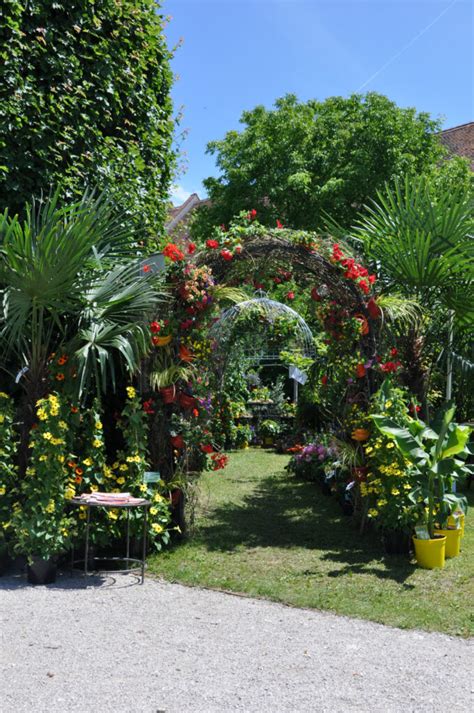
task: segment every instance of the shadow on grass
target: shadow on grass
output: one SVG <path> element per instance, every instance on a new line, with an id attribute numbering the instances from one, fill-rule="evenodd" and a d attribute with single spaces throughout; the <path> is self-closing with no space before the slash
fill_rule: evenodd
<path id="1" fill-rule="evenodd" d="M 402 584 L 416 568 L 404 557 L 384 557 L 379 535 L 373 532 L 360 535 L 351 519 L 343 515 L 335 499 L 322 494 L 316 484 L 300 481 L 286 474 L 276 473 L 256 481 L 256 487 L 251 496 L 246 496 L 241 504 L 225 503 L 208 511 L 206 520 L 200 524 L 195 537 L 208 551 L 232 552 L 240 548 L 302 548 L 318 552 L 320 560 L 333 562 L 343 565 L 326 574 L 334 578 L 348 574 L 371 574 L 383 579 L 392 579 Z"/>

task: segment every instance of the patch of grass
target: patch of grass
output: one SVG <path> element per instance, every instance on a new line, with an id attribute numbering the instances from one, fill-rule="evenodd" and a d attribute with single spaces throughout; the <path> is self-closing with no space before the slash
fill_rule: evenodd
<path id="1" fill-rule="evenodd" d="M 384 555 L 378 534 L 373 532 L 360 536 L 350 518 L 344 517 L 335 499 L 323 496 L 316 485 L 299 481 L 284 471 L 288 458 L 256 449 L 234 453 L 225 471 L 205 474 L 202 479 L 196 531 L 193 537 L 149 559 L 149 571 L 171 581 L 219 589 L 275 600 L 294 606 L 316 608 L 404 628 L 417 628 L 463 636 L 473 635 L 474 519 L 471 511 L 466 519 L 466 532 L 460 557 L 447 560 L 444 570 L 423 570 L 404 557 L 388 557 Z M 474 494 L 467 493 L 474 507 Z"/>

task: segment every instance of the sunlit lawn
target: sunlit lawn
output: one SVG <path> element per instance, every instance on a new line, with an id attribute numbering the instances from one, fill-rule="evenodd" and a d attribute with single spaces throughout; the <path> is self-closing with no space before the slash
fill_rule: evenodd
<path id="1" fill-rule="evenodd" d="M 474 513 L 468 513 L 462 555 L 447 561 L 444 570 L 423 570 L 404 557 L 385 557 L 377 533 L 368 533 L 361 537 L 348 517 L 343 516 L 335 499 L 323 495 L 315 485 L 297 480 L 283 471 L 288 458 L 256 449 L 233 453 L 227 470 L 205 475 L 202 479 L 196 529 L 191 539 L 149 559 L 150 571 L 168 580 L 225 590 L 280 601 L 293 606 L 317 608 L 406 628 L 418 628 L 465 636 L 473 635 L 474 561 Z M 470 500 L 474 506 L 474 493 L 471 489 Z"/>

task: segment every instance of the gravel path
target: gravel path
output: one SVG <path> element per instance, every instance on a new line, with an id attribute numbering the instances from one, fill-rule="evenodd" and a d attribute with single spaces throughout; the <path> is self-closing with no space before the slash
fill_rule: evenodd
<path id="1" fill-rule="evenodd" d="M 438 634 L 399 630 L 320 612 L 288 608 L 277 604 L 151 580 L 140 587 L 133 576 L 86 580 L 62 576 L 54 586 L 28 587 L 21 578 L 0 578 L 1 650 L 0 711 L 4 713 L 130 712 L 165 713 L 241 711 L 369 713 L 474 711 L 473 647 L 471 642 Z"/>

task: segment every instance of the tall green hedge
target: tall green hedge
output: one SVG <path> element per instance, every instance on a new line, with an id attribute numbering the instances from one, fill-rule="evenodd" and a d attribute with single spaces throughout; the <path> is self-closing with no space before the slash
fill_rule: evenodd
<path id="1" fill-rule="evenodd" d="M 67 194 L 79 193 L 84 184 L 108 187 L 119 206 L 133 212 L 148 233 L 158 232 L 164 220 L 166 195 L 174 160 L 171 145 L 173 132 L 170 54 L 163 33 L 163 23 L 158 4 L 152 0 L 3 0 L 0 4 L 0 207 L 21 213 L 26 200 L 64 179 Z"/>

